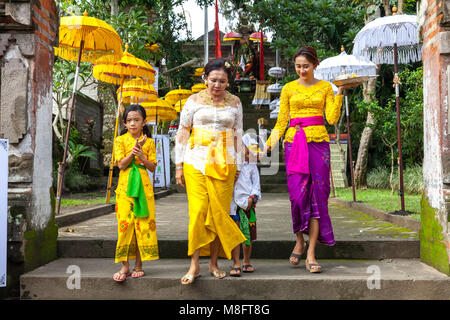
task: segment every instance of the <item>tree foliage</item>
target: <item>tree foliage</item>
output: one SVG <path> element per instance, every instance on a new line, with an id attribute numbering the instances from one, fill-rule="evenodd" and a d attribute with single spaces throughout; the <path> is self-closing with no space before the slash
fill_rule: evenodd
<path id="1" fill-rule="evenodd" d="M 402 154 L 405 166 L 421 165 L 423 157 L 423 67 L 413 68 L 409 67 L 398 74 L 401 80 L 400 93 L 400 112 L 402 143 Z M 389 165 L 390 166 L 396 166 L 398 154 L 396 114 L 395 94 L 391 93 L 387 96 L 377 95 L 377 98 L 371 102 L 360 100 L 356 104 L 356 109 L 358 113 L 365 113 L 368 111 L 374 115 L 376 122 L 374 126 L 373 148 L 372 151 L 378 154 L 376 163 L 373 164 L 373 167 Z M 382 87 L 389 88 L 387 83 Z"/>
<path id="2" fill-rule="evenodd" d="M 279 0 L 260 0 L 255 2 L 251 10 L 252 15 L 254 20 L 259 20 L 264 28 L 273 32 L 273 39 L 272 46 L 281 50 L 281 55 L 290 61 L 292 56 L 300 46 L 309 45 L 313 46 L 318 50 L 319 58 L 323 58 L 338 54 L 343 44 L 348 52 L 351 52 L 352 46 L 352 42 L 356 34 L 364 24 L 364 18 L 365 12 L 364 7 L 347 0 L 307 0 L 301 1 Z"/>

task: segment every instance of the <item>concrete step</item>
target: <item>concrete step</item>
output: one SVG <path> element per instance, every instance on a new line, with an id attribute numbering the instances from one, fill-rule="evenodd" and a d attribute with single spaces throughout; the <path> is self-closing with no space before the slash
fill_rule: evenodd
<path id="1" fill-rule="evenodd" d="M 286 184 L 287 182 L 286 172 L 279 172 L 278 174 L 274 175 L 261 175 L 260 178 L 260 184 L 272 183 L 273 184 Z"/>
<path id="2" fill-rule="evenodd" d="M 376 240 L 344 240 L 336 240 L 335 246 L 329 246 L 318 244 L 316 248 L 316 257 L 319 259 L 376 259 L 399 258 L 420 258 L 420 244 L 418 239 L 412 239 L 392 240 L 388 239 Z M 57 241 L 58 256 L 62 258 L 113 258 L 114 256 L 117 238 L 96 239 L 86 238 L 69 239 L 65 238 Z M 258 259 L 288 259 L 289 256 L 295 244 L 295 240 L 255 240 L 253 244 L 252 253 L 252 257 Z M 158 240 L 159 253 L 161 258 L 166 259 L 183 259 L 187 257 L 188 240 Z"/>
<path id="3" fill-rule="evenodd" d="M 280 260 L 263 260 L 253 259 L 252 264 L 257 270 L 253 273 L 245 273 L 239 278 L 229 276 L 220 280 L 215 279 L 208 273 L 208 259 L 200 259 L 201 276 L 191 285 L 181 285 L 180 280 L 189 268 L 189 259 L 163 259 L 144 263 L 145 276 L 138 279 L 128 278 L 122 283 L 116 283 L 111 276 L 120 269 L 120 264 L 115 264 L 113 259 L 59 259 L 21 276 L 21 299 L 60 300 L 69 299 L 98 300 L 102 299 L 119 300 L 127 299 L 176 300 L 306 300 L 331 299 L 342 300 L 355 299 L 404 300 L 411 299 L 450 300 L 450 278 L 416 259 L 358 260 L 320 260 L 323 270 L 321 274 L 311 274 L 304 268 L 304 259 L 298 267 L 291 266 L 286 259 Z M 219 259 L 219 267 L 225 271 L 230 271 L 231 261 Z"/>
<path id="4" fill-rule="evenodd" d="M 286 183 L 280 184 L 270 184 L 266 183 L 261 185 L 261 192 L 274 193 L 287 193 L 288 191 L 287 185 Z"/>

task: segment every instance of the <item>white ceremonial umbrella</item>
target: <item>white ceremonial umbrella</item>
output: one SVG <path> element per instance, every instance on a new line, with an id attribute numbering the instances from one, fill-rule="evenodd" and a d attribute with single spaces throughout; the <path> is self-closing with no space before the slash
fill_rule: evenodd
<path id="1" fill-rule="evenodd" d="M 342 74 L 354 74 L 358 76 L 376 76 L 376 64 L 366 59 L 361 57 L 357 57 L 353 55 L 348 55 L 342 46 L 341 52 L 339 55 L 325 59 L 321 61 L 314 73 L 316 78 L 328 81 L 332 81 L 338 76 Z"/>
<path id="2" fill-rule="evenodd" d="M 325 59 L 319 64 L 314 73 L 314 77 L 327 81 L 333 81 L 338 75 L 355 75 L 356 77 L 367 76 L 376 76 L 376 71 L 377 67 L 376 64 L 363 58 L 353 56 L 346 53 L 342 45 L 340 54 L 336 56 Z M 346 115 L 346 125 L 347 129 L 349 154 L 350 168 L 353 197 L 353 201 L 356 202 L 356 193 L 354 179 L 354 172 L 352 155 L 351 144 L 350 123 L 350 119 L 348 101 L 347 90 L 344 90 L 344 96 Z"/>
<path id="3" fill-rule="evenodd" d="M 276 100 L 274 100 L 270 103 L 273 103 L 275 107 L 270 113 L 270 118 L 272 119 L 276 119 L 278 117 L 280 104 L 280 100 L 278 99 Z"/>
<path id="4" fill-rule="evenodd" d="M 267 92 L 272 93 L 278 94 L 281 93 L 281 92 L 283 85 L 282 85 L 278 83 L 274 83 L 276 84 L 272 84 L 267 87 Z"/>
<path id="5" fill-rule="evenodd" d="M 278 108 L 279 108 L 280 100 L 280 98 L 279 98 L 272 100 L 269 105 L 269 110 L 273 111 L 274 110 Z"/>
<path id="6" fill-rule="evenodd" d="M 398 145 L 399 155 L 398 163 L 399 167 L 399 178 L 400 188 L 399 193 L 401 200 L 401 210 L 405 211 L 403 187 L 403 166 L 401 142 L 401 130 L 400 115 L 399 92 L 398 63 L 407 63 L 421 61 L 421 46 L 418 42 L 418 27 L 417 16 L 413 15 L 396 15 L 396 7 L 393 7 L 393 15 L 375 19 L 362 28 L 355 37 L 354 41 L 353 55 L 365 57 L 377 64 L 394 64 L 394 78 L 396 98 L 397 120 Z"/>

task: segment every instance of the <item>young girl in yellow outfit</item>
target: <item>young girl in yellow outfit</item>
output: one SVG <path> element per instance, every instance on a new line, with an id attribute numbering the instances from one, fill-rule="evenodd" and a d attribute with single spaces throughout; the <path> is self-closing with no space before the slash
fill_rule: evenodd
<path id="1" fill-rule="evenodd" d="M 125 128 L 120 136 L 115 139 L 114 148 L 114 156 L 116 163 L 120 170 L 118 185 L 116 192 L 116 213 L 118 224 L 118 238 L 115 255 L 115 263 L 122 261 L 122 267 L 120 271 L 114 274 L 113 279 L 121 283 L 130 275 L 134 278 L 145 276 L 142 267 L 142 261 L 159 259 L 156 230 L 154 195 L 152 185 L 147 170 L 154 172 L 156 167 L 156 155 L 155 144 L 145 123 L 146 115 L 145 109 L 138 105 L 131 105 L 125 109 L 123 116 Z M 132 274 L 129 269 L 129 259 L 136 259 Z"/>

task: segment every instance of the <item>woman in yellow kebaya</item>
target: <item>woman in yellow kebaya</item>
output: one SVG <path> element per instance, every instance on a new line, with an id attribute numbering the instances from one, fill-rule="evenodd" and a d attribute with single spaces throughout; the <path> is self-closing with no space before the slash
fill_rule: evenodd
<path id="1" fill-rule="evenodd" d="M 123 116 L 125 128 L 120 136 L 116 138 L 114 145 L 114 156 L 116 163 L 120 170 L 118 185 L 116 192 L 116 212 L 118 224 L 118 238 L 115 255 L 115 263 L 123 262 L 121 270 L 114 274 L 113 279 L 118 282 L 125 281 L 129 275 L 136 279 L 145 275 L 142 266 L 142 261 L 159 259 L 156 230 L 155 215 L 155 206 L 153 188 L 147 170 L 154 172 L 156 167 L 156 155 L 155 144 L 145 123 L 146 115 L 145 109 L 138 105 L 131 105 L 125 109 Z M 130 273 L 129 260 L 135 258 L 135 265 L 132 273 Z"/>
<path id="2" fill-rule="evenodd" d="M 328 199 L 330 191 L 330 158 L 329 137 L 324 124 L 324 114 L 328 123 L 332 125 L 339 121 L 343 90 L 352 85 L 340 86 L 336 97 L 333 93 L 331 83 L 314 78 L 314 71 L 319 63 L 316 51 L 313 47 L 306 46 L 299 49 L 294 56 L 295 69 L 299 78 L 286 84 L 282 90 L 280 98 L 280 109 L 277 122 L 267 142 L 268 150 L 275 147 L 285 131 L 289 122 L 289 128 L 286 132 L 284 141 L 288 191 L 290 196 L 293 231 L 296 236 L 296 244 L 290 256 L 290 263 L 297 266 L 305 248 L 303 233 L 309 235 L 309 244 L 305 263 L 306 269 L 312 272 L 321 272 L 322 270 L 315 257 L 315 249 L 317 241 L 330 246 L 335 244 L 334 236 L 331 222 L 328 212 Z"/>
<path id="3" fill-rule="evenodd" d="M 231 251 L 238 245 L 246 240 L 239 228 L 229 215 L 229 210 L 232 198 L 234 182 L 239 173 L 242 159 L 242 155 L 236 151 L 241 149 L 236 145 L 237 141 L 241 141 L 242 129 L 242 107 L 240 99 L 226 91 L 231 75 L 231 65 L 224 59 L 220 58 L 209 61 L 204 68 L 207 88 L 189 97 L 181 113 L 179 129 L 177 133 L 175 150 L 176 158 L 176 182 L 183 187 L 186 182 L 189 212 L 188 253 L 191 258 L 191 265 L 185 276 L 181 280 L 182 284 L 191 284 L 200 275 L 199 256 L 210 256 L 209 271 L 215 278 L 220 279 L 226 276 L 225 272 L 220 270 L 218 266 L 218 256 L 225 257 L 231 260 Z"/>

